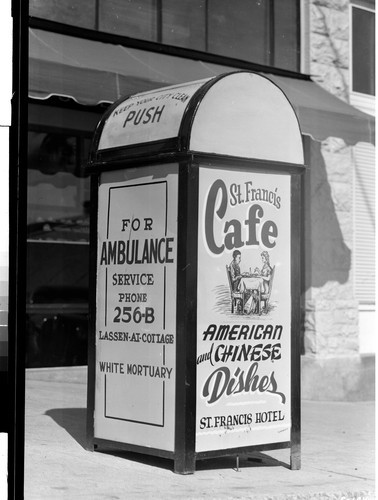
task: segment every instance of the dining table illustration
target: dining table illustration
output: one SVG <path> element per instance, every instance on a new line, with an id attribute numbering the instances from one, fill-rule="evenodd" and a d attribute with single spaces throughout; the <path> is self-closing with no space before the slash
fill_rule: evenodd
<path id="1" fill-rule="evenodd" d="M 262 276 L 257 274 L 251 273 L 243 273 L 239 282 L 238 287 L 239 291 L 243 293 L 246 299 L 244 303 L 244 310 L 243 312 L 248 314 L 250 313 L 259 314 L 261 311 L 261 295 L 264 290 L 264 280 Z"/>
<path id="2" fill-rule="evenodd" d="M 239 289 L 244 291 L 251 290 L 257 290 L 261 292 L 263 291 L 264 283 L 264 279 L 260 276 L 256 274 L 246 274 L 241 277 L 239 284 Z"/>

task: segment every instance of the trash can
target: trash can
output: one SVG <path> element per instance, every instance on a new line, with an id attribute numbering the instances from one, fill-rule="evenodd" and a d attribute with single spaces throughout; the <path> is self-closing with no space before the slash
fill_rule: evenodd
<path id="1" fill-rule="evenodd" d="M 197 460 L 227 455 L 237 456 L 263 450 L 290 448 L 291 469 L 300 468 L 300 269 L 301 175 L 304 170 L 302 139 L 296 115 L 284 93 L 269 79 L 253 72 L 239 71 L 212 78 L 146 92 L 121 99 L 106 112 L 95 132 L 88 168 L 92 178 L 89 362 L 88 367 L 88 448 L 127 450 L 173 459 L 175 473 L 194 473 Z"/>

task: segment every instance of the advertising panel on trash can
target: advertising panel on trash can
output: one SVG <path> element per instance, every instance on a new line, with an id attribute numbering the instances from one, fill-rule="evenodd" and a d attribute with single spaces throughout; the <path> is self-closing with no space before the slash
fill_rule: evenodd
<path id="1" fill-rule="evenodd" d="M 174 449 L 176 293 L 177 211 L 177 165 L 160 166 L 158 176 L 153 168 L 126 169 L 102 174 L 100 179 L 98 209 L 98 226 L 96 340 L 95 437 L 171 451 Z"/>
<path id="2" fill-rule="evenodd" d="M 290 176 L 230 169 L 216 169 L 201 167 L 199 171 L 197 346 L 197 385 L 196 452 L 289 441 L 291 425 L 291 379 L 290 374 L 291 338 L 291 277 Z"/>

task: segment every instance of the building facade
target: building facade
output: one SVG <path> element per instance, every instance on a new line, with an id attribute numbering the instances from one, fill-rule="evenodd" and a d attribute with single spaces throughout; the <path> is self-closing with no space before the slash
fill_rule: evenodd
<path id="1" fill-rule="evenodd" d="M 350 145 L 342 137 L 330 137 L 316 145 L 317 165 L 311 164 L 310 180 L 311 204 L 310 209 L 311 243 L 310 270 L 306 268 L 311 277 L 309 285 L 306 289 L 306 312 L 304 370 L 304 394 L 319 399 L 322 393 L 329 393 L 337 399 L 348 399 L 372 397 L 374 389 L 373 368 L 375 337 L 375 250 L 374 246 L 375 230 L 375 149 L 372 143 L 363 141 Z M 307 57 L 305 67 L 315 81 L 332 94 L 371 115 L 375 115 L 374 44 L 375 2 L 313 0 L 308 5 L 309 26 L 307 37 Z M 323 211 L 326 204 L 328 216 Z M 332 214 L 334 226 L 329 218 Z"/>
<path id="2" fill-rule="evenodd" d="M 205 78 L 240 69 L 256 71 L 272 79 L 287 95 L 297 113 L 303 136 L 307 169 L 303 184 L 303 334 L 302 397 L 329 400 L 372 398 L 374 393 L 372 318 L 375 311 L 372 213 L 374 168 L 372 148 L 374 120 L 368 113 L 374 99 L 374 82 L 366 87 L 366 81 L 374 77 L 374 70 L 360 81 L 351 81 L 354 67 L 357 76 L 363 73 L 354 63 L 361 60 L 353 49 L 352 18 L 367 35 L 365 24 L 370 26 L 375 3 L 326 0 L 265 0 L 229 2 L 225 0 L 192 0 L 176 2 L 172 0 L 73 0 L 57 1 L 29 0 L 29 64 L 26 295 L 26 367 L 81 365 L 86 363 L 86 340 L 88 325 L 88 281 L 90 186 L 85 167 L 93 133 L 102 114 L 109 104 L 123 95 Z M 372 31 L 362 51 L 373 49 Z M 369 13 L 368 19 L 356 17 L 356 8 Z"/>

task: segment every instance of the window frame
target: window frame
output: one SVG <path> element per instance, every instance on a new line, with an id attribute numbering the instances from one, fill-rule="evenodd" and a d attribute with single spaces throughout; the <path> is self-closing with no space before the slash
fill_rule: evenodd
<path id="1" fill-rule="evenodd" d="M 367 99 L 375 99 L 375 94 L 370 94 L 354 90 L 353 85 L 353 22 L 353 9 L 358 9 L 370 12 L 374 15 L 374 26 L 376 23 L 375 14 L 375 10 L 374 6 L 368 6 L 367 2 L 355 0 L 349 4 L 349 41 L 350 39 L 349 48 L 349 86 L 350 88 L 349 93 L 354 95 L 363 97 Z M 375 86 L 376 88 L 376 81 Z"/>

